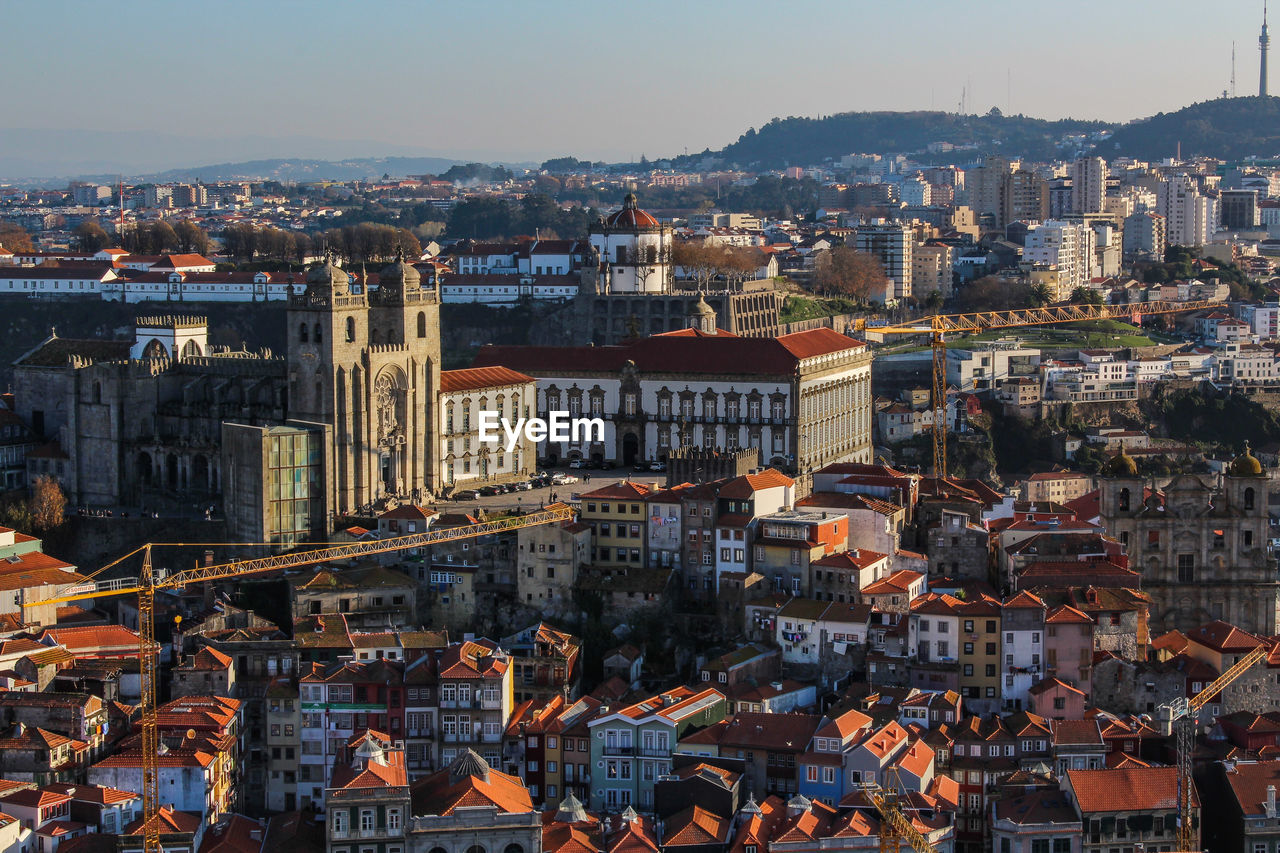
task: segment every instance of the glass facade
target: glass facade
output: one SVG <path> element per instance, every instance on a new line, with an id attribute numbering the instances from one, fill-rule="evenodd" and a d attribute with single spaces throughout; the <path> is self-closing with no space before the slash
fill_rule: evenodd
<path id="1" fill-rule="evenodd" d="M 271 430 L 268 436 L 267 508 L 268 538 L 274 544 L 291 545 L 303 540 L 324 526 L 322 495 L 323 491 L 323 435 L 320 431 L 302 430 L 285 427 Z"/>

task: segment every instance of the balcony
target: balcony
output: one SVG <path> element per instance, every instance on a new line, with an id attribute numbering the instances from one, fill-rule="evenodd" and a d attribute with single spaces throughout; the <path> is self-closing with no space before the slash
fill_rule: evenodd
<path id="1" fill-rule="evenodd" d="M 480 699 L 478 707 L 487 710 L 499 710 L 502 706 L 502 701 L 500 697 L 485 697 Z"/>
<path id="2" fill-rule="evenodd" d="M 606 745 L 603 749 L 603 754 L 609 756 L 632 756 L 636 754 L 636 749 L 632 744 L 620 745 Z"/>
<path id="3" fill-rule="evenodd" d="M 407 737 L 413 737 L 430 738 L 434 736 L 433 728 L 409 728 L 407 731 Z"/>

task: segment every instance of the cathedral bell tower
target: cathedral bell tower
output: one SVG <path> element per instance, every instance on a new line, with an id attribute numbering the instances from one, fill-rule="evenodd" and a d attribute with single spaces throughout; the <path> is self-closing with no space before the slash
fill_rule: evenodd
<path id="1" fill-rule="evenodd" d="M 423 289 L 419 272 L 399 258 L 380 273 L 378 290 L 370 292 L 367 281 L 357 285 L 330 258 L 308 274 L 306 292 L 290 297 L 287 315 L 290 416 L 295 418 L 332 425 L 335 444 L 333 479 L 334 508 L 342 514 L 388 498 L 424 501 L 436 482 L 434 413 L 440 366 L 439 302 L 434 288 Z"/>

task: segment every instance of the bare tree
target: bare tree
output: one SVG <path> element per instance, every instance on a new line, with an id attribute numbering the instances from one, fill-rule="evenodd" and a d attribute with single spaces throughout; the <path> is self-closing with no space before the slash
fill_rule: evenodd
<path id="1" fill-rule="evenodd" d="M 818 258 L 815 264 L 815 282 L 825 295 L 838 294 L 865 303 L 878 294 L 885 293 L 889 280 L 877 258 L 844 245 L 835 247 Z"/>
<path id="2" fill-rule="evenodd" d="M 672 264 L 681 269 L 696 282 L 698 290 L 708 290 L 711 282 L 719 272 L 719 259 L 713 249 L 700 239 L 675 241 L 671 251 Z"/>
<path id="3" fill-rule="evenodd" d="M 43 532 L 55 529 L 64 522 L 66 499 L 58 483 L 48 475 L 39 475 L 33 483 L 31 496 L 28 503 L 32 524 L 36 531 Z"/>

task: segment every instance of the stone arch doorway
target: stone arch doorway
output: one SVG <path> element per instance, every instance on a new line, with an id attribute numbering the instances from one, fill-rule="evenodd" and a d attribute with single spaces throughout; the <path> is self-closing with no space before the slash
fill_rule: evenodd
<path id="1" fill-rule="evenodd" d="M 636 463 L 640 455 L 639 440 L 637 436 L 633 433 L 627 433 L 623 435 L 622 444 L 622 461 L 624 465 L 631 466 Z"/>
<path id="2" fill-rule="evenodd" d="M 179 489 L 179 469 L 178 456 L 171 454 L 166 457 L 166 484 L 169 489 L 175 491 Z"/>
<path id="3" fill-rule="evenodd" d="M 139 483 L 144 486 L 150 486 L 152 483 L 154 470 L 152 458 L 150 454 L 144 451 L 139 453 L 136 459 L 136 473 Z"/>

